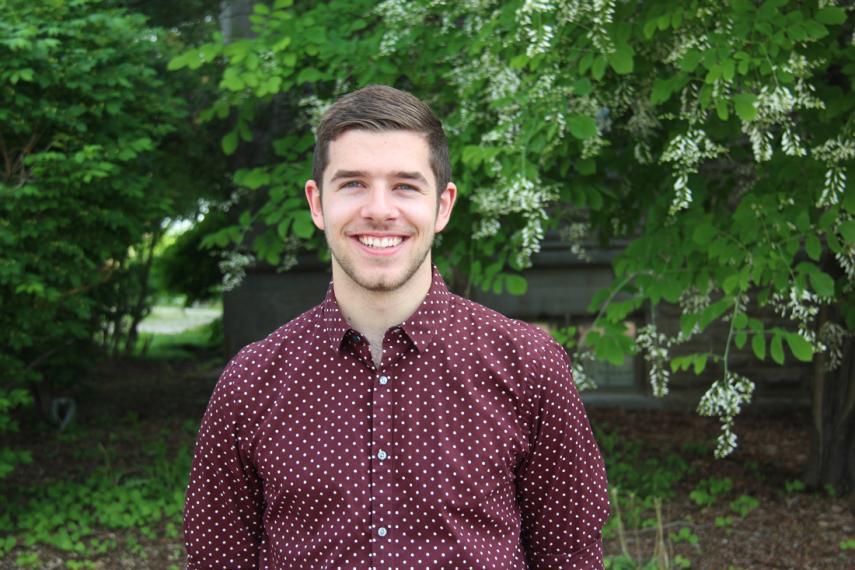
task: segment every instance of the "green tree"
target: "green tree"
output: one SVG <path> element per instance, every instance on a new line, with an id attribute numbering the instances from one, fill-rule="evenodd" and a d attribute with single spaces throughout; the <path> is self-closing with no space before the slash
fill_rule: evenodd
<path id="1" fill-rule="evenodd" d="M 290 133 L 273 142 L 278 157 L 259 167 L 237 171 L 235 181 L 246 192 L 239 223 L 208 236 L 209 244 L 234 245 L 277 267 L 300 246 L 323 248 L 305 213 L 299 190 L 309 171 L 312 119 L 336 95 L 371 82 L 390 83 L 417 93 L 445 118 L 461 197 L 453 223 L 438 245 L 437 261 L 459 291 L 477 287 L 523 292 L 526 284 L 517 272 L 527 268 L 546 231 L 557 230 L 580 252 L 582 236 L 628 240 L 630 246 L 614 261 L 615 284 L 596 297 L 591 309 L 599 314 L 591 334 L 573 339 L 577 382 L 585 383 L 583 364 L 589 356 L 619 363 L 629 352 L 639 352 L 647 360 L 653 394 L 665 396 L 672 371 L 715 369 L 718 377 L 699 402 L 698 412 L 722 418 L 716 454 L 726 455 L 735 448 L 734 418 L 750 400 L 755 384 L 733 367 L 733 352 L 749 345 L 758 360 L 814 362 L 814 440 L 808 480 L 850 490 L 855 482 L 855 386 L 851 332 L 855 323 L 852 283 L 855 275 L 855 193 L 847 184 L 855 157 L 852 85 L 855 56 L 848 10 L 832 1 L 745 0 L 688 2 L 598 0 L 311 2 L 292 7 L 289 0 L 254 5 L 253 38 L 206 44 L 171 61 L 172 68 L 196 68 L 220 61 L 225 66 L 209 117 L 230 118 L 233 128 L 221 141 L 227 155 L 252 138 L 254 119 L 283 98 L 295 115 Z M 721 322 L 727 325 L 726 339 L 703 354 L 677 355 L 678 345 Z M 662 303 L 680 305 L 680 330 L 659 330 L 654 317 Z M 645 306 L 654 318 L 633 340 L 626 336 L 624 319 Z M 785 328 L 758 318 L 757 307 L 773 310 L 792 324 Z"/>
<path id="2" fill-rule="evenodd" d="M 170 54 L 162 35 L 147 26 L 145 18 L 97 0 L 27 2 L 23 0 L 5 0 L 0 7 L 0 281 L 0 430 L 14 429 L 10 408 L 29 402 L 30 389 L 43 396 L 39 404 L 48 408 L 50 387 L 73 379 L 76 370 L 90 362 L 93 338 L 119 335 L 125 315 L 140 308 L 127 306 L 128 299 L 145 299 L 136 272 L 149 261 L 140 252 L 155 240 L 165 217 L 181 205 L 181 172 L 168 150 L 186 120 L 185 104 L 161 78 Z M 5 451 L 0 460 L 0 474 L 8 471 L 15 457 Z"/>

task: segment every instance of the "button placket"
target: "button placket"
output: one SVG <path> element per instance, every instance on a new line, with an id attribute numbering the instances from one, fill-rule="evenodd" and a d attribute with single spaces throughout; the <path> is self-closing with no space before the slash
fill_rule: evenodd
<path id="1" fill-rule="evenodd" d="M 391 469 L 391 462 L 394 455 L 393 442 L 392 409 L 393 401 L 391 388 L 392 380 L 390 373 L 381 366 L 374 377 L 376 381 L 373 392 L 372 411 L 372 448 L 371 465 L 372 476 L 371 501 L 373 514 L 374 538 L 372 546 L 374 553 L 374 564 L 378 567 L 384 567 L 392 553 L 389 544 L 394 527 L 394 522 L 391 518 L 394 511 L 393 483 L 394 479 Z"/>

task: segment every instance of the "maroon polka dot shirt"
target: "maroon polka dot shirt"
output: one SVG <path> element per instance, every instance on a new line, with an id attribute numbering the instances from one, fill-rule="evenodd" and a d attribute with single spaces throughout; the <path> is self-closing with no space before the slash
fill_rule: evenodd
<path id="1" fill-rule="evenodd" d="M 326 568 L 391 569 L 586 569 L 603 568 L 601 530 L 609 512 L 604 465 L 573 382 L 566 352 L 540 329 L 502 315 L 450 293 L 435 269 L 431 289 L 416 314 L 385 334 L 381 367 L 374 367 L 367 342 L 345 322 L 330 285 L 325 301 L 242 351 L 228 364 L 212 396 L 199 431 L 186 499 L 184 529 L 190 569 L 265 568 L 306 570 Z"/>

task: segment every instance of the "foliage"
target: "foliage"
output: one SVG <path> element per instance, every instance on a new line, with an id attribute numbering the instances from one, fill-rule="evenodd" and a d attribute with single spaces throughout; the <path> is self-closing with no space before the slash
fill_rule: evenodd
<path id="1" fill-rule="evenodd" d="M 184 442 L 175 450 L 167 448 L 166 442 L 171 439 L 169 430 L 162 430 L 156 434 L 145 434 L 146 440 L 141 442 L 141 425 L 125 417 L 121 429 L 112 431 L 106 441 L 94 446 L 90 442 L 100 439 L 98 430 L 82 429 L 55 437 L 63 438 L 65 444 L 75 447 L 85 461 L 102 464 L 82 478 L 66 477 L 44 483 L 23 485 L 15 489 L 14 500 L 7 501 L 0 519 L 0 533 L 8 537 L 9 546 L 0 552 L 0 559 L 14 549 L 30 549 L 48 545 L 65 553 L 69 558 L 67 564 L 75 564 L 82 569 L 92 562 L 86 560 L 120 549 L 129 552 L 139 559 L 145 556 L 139 540 L 162 538 L 176 540 L 180 538 L 184 493 L 192 455 L 192 436 L 196 430 L 196 422 L 186 422 Z M 20 567 L 40 566 L 37 553 L 17 550 L 16 563 Z M 118 465 L 128 446 L 144 442 L 134 453 L 135 463 L 131 465 Z"/>
<path id="2" fill-rule="evenodd" d="M 88 343 L 110 309 L 110 287 L 126 278 L 129 268 L 129 247 L 158 225 L 170 204 L 152 171 L 158 156 L 154 151 L 182 114 L 182 106 L 158 77 L 154 66 L 167 57 L 140 17 L 112 9 L 100 9 L 97 0 L 34 2 L 11 0 L 0 4 L 0 156 L 4 162 L 0 182 L 0 326 L 6 332 L 0 339 L 0 354 L 2 417 L 6 426 L 9 407 L 25 403 L 21 390 L 54 366 L 71 371 L 70 360 L 81 345 Z M 4 454 L 2 472 L 8 471 L 8 457 Z"/>
<path id="3" fill-rule="evenodd" d="M 689 496 L 692 501 L 699 506 L 704 508 L 713 506 L 721 495 L 728 493 L 732 488 L 732 480 L 729 478 L 720 479 L 713 477 L 700 481 L 696 487 L 691 491 Z"/>
<path id="4" fill-rule="evenodd" d="M 125 10 L 135 3 L 116 0 L 52 0 L 41 2 L 10 0 L 0 3 L 0 160 L 0 325 L 6 333 L 0 339 L 0 432 L 14 428 L 9 412 L 31 401 L 27 388 L 37 393 L 42 410 L 50 406 L 51 386 L 73 381 L 96 355 L 94 341 L 116 352 L 124 340 L 126 350 L 133 346 L 136 326 L 146 313 L 152 296 L 148 277 L 165 218 L 183 216 L 193 209 L 199 196 L 221 191 L 216 178 L 223 164 L 206 149 L 209 137 L 199 136 L 198 127 L 186 119 L 188 105 L 179 95 L 190 91 L 196 78 L 187 74 L 169 74 L 169 81 L 164 81 L 168 59 L 182 46 L 180 32 L 149 27 L 144 16 Z M 16 460 L 7 449 L 0 451 L 0 477 L 6 475 L 15 461 L 27 459 L 23 451 Z M 184 15 L 212 3 L 201 0 L 184 4 Z M 161 18 L 163 3 L 150 3 L 148 9 Z M 204 102 L 204 89 L 194 85 L 194 94 Z M 176 26 L 191 35 L 194 23 Z"/>
<path id="5" fill-rule="evenodd" d="M 236 276 L 255 258 L 284 270 L 293 265 L 298 248 L 323 249 L 306 216 L 300 189 L 309 172 L 312 121 L 328 102 L 344 92 L 375 81 L 401 86 L 428 100 L 445 121 L 461 197 L 451 225 L 437 245 L 437 263 L 459 288 L 525 291 L 517 272 L 529 266 L 547 230 L 558 231 L 583 258 L 585 236 L 629 240 L 629 245 L 614 263 L 615 284 L 594 299 L 590 310 L 599 313 L 593 332 L 576 342 L 580 364 L 586 352 L 613 363 L 636 351 L 647 359 L 654 394 L 665 396 L 672 371 L 716 368 L 717 378 L 699 404 L 699 412 L 723 420 L 716 453 L 723 456 L 735 448 L 734 418 L 751 399 L 754 383 L 732 369 L 732 353 L 748 345 L 758 359 L 810 361 L 817 352 L 826 354 L 829 368 L 839 364 L 842 340 L 855 325 L 852 282 L 855 275 L 855 194 L 847 184 L 855 156 L 852 85 L 855 67 L 850 10 L 831 1 L 711 2 L 536 0 L 411 1 L 290 3 L 255 4 L 252 39 L 217 38 L 172 60 L 171 68 L 223 66 L 219 96 L 206 117 L 232 120 L 233 129 L 221 141 L 226 155 L 253 138 L 253 119 L 278 104 L 292 111 L 291 131 L 272 142 L 277 157 L 236 174 L 235 181 L 243 190 L 240 221 L 209 236 L 207 243 L 240 248 Z M 674 358 L 673 348 L 722 321 L 730 331 L 724 341 L 707 352 Z M 681 330 L 665 333 L 655 326 L 656 306 L 664 302 L 681 304 Z M 632 342 L 624 322 L 646 305 L 655 318 Z M 771 308 L 793 325 L 772 327 L 752 315 L 756 306 Z M 816 322 L 823 306 L 833 308 L 832 317 Z"/>

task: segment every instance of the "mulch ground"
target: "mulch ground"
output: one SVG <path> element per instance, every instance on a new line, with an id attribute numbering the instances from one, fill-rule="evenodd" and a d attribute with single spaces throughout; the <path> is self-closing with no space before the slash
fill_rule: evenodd
<path id="1" fill-rule="evenodd" d="M 709 454 L 692 455 L 693 473 L 678 484 L 675 497 L 663 505 L 663 516 L 666 533 L 687 526 L 698 538 L 697 547 L 682 542 L 672 545 L 672 554 L 681 554 L 692 562 L 692 569 L 832 569 L 855 568 L 855 550 L 841 550 L 841 541 L 855 538 L 855 496 L 833 497 L 826 490 L 794 492 L 785 491 L 786 483 L 800 478 L 809 448 L 809 416 L 806 411 L 761 415 L 745 414 L 737 419 L 738 449 L 728 458 L 717 460 Z M 626 437 L 647 442 L 649 453 L 676 451 L 685 443 L 712 442 L 719 431 L 716 421 L 688 413 L 607 409 L 592 409 L 589 414 L 593 423 L 604 425 Z M 699 481 L 710 477 L 732 479 L 733 489 L 711 507 L 701 508 L 689 499 L 689 494 Z M 629 552 L 650 556 L 654 549 L 655 531 L 648 529 L 629 537 Z M 741 495 L 757 498 L 760 504 L 743 519 L 730 510 L 729 503 Z M 618 554 L 622 551 L 616 540 L 606 542 L 607 553 Z M 715 526 L 716 517 L 731 516 L 732 523 L 724 527 Z"/>
<path id="2" fill-rule="evenodd" d="M 842 550 L 841 541 L 855 539 L 855 493 L 847 497 L 833 497 L 826 491 L 785 491 L 786 483 L 800 478 L 809 446 L 809 416 L 806 411 L 772 415 L 743 415 L 736 420 L 740 448 L 728 458 L 716 461 L 710 453 L 691 454 L 692 473 L 679 482 L 673 497 L 663 504 L 663 525 L 666 535 L 687 527 L 697 538 L 696 546 L 683 541 L 665 541 L 670 556 L 681 555 L 691 561 L 692 569 L 855 569 L 855 550 Z M 79 401 L 78 417 L 125 417 L 129 412 L 138 417 L 141 426 L 151 425 L 153 437 L 162 437 L 164 426 L 174 426 L 175 438 L 186 437 L 179 426 L 188 419 L 199 420 L 216 379 L 218 364 L 208 356 L 207 364 L 131 361 L 105 364 L 87 381 L 75 388 Z M 594 408 L 589 414 L 593 423 L 626 438 L 641 441 L 646 455 L 663 457 L 669 452 L 679 452 L 683 444 L 711 444 L 719 430 L 715 421 L 688 413 Z M 90 468 L 75 453 L 47 437 L 20 433 L 16 442 L 32 450 L 35 461 L 31 466 L 21 466 L 12 476 L 13 480 L 37 481 L 55 476 L 56 472 L 83 473 Z M 95 560 L 95 569 L 185 567 L 181 541 L 161 539 L 142 543 L 147 559 L 115 551 Z M 689 494 L 700 480 L 712 477 L 732 479 L 733 489 L 711 507 L 701 508 L 689 499 Z M 656 529 L 627 529 L 626 547 L 636 559 L 649 559 L 655 547 Z M 42 569 L 66 568 L 63 553 L 47 547 L 38 547 Z M 757 499 L 760 504 L 743 519 L 732 512 L 728 503 L 743 494 Z M 605 543 L 607 554 L 621 554 L 619 542 L 610 538 Z M 13 555 L 0 562 L 0 570 L 16 568 Z M 715 518 L 732 516 L 732 523 L 716 527 Z"/>

